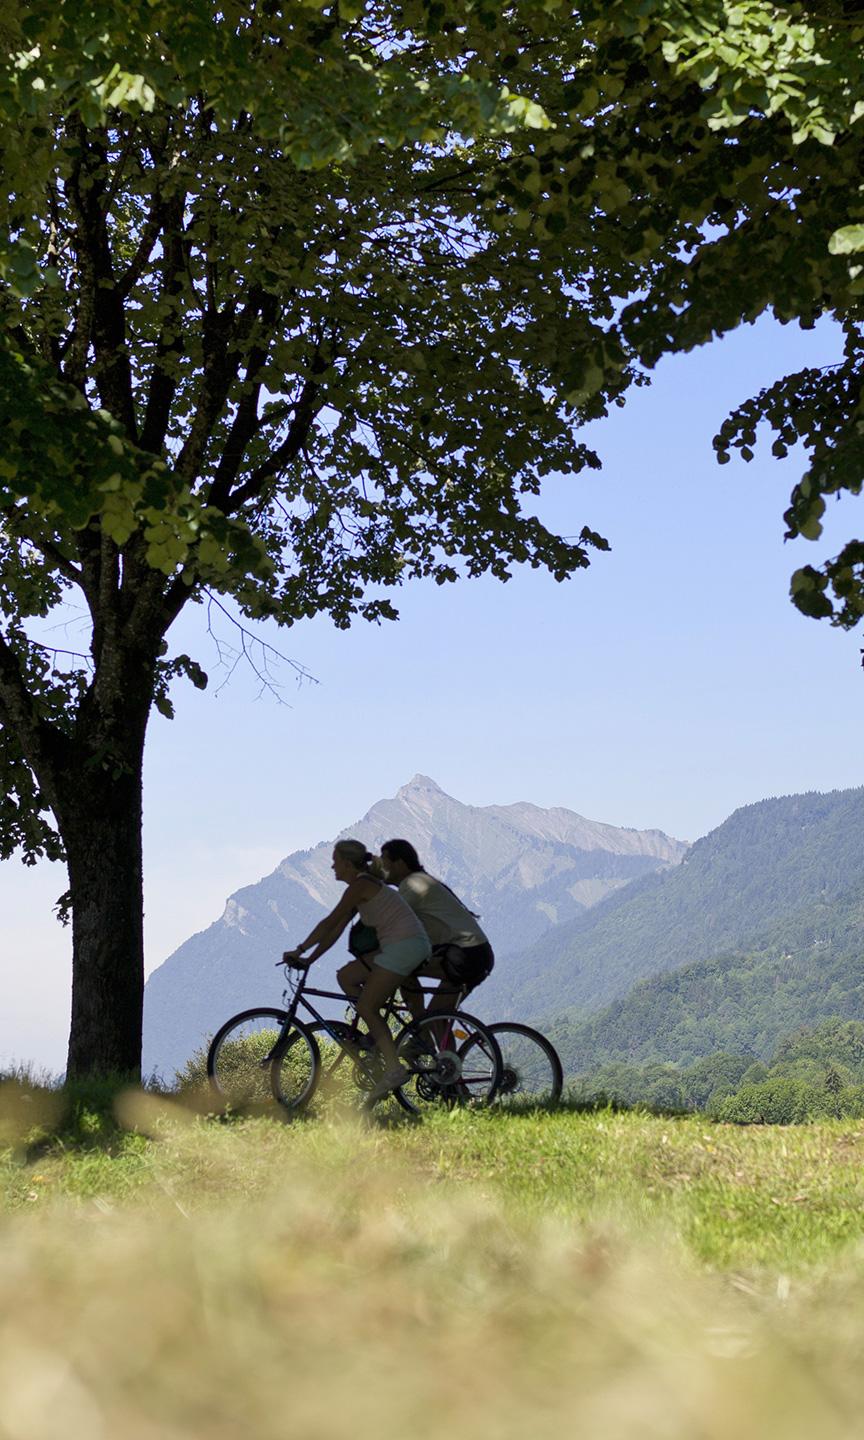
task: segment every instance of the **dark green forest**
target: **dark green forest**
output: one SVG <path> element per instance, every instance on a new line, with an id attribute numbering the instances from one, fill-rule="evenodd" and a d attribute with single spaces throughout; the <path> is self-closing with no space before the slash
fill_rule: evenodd
<path id="1" fill-rule="evenodd" d="M 679 867 L 632 882 L 580 919 L 555 929 L 521 961 L 522 981 L 512 1000 L 514 1010 L 536 1015 L 557 1046 L 576 1097 L 679 1110 L 702 1110 L 718 1119 L 751 1123 L 787 1123 L 833 1115 L 864 1116 L 864 789 L 770 799 L 741 809 L 692 847 Z"/>
<path id="2" fill-rule="evenodd" d="M 835 1016 L 781 1038 L 766 1063 L 751 1054 L 719 1051 L 685 1066 L 655 1061 L 640 1065 L 610 1061 L 579 1077 L 570 1086 L 574 1098 L 677 1112 L 698 1110 L 719 1121 L 749 1124 L 790 1124 L 830 1118 L 864 1118 L 864 1023 Z"/>

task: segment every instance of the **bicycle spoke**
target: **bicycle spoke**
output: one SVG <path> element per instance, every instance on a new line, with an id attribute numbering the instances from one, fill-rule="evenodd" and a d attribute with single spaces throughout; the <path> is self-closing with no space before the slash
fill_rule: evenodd
<path id="1" fill-rule="evenodd" d="M 316 1037 L 305 1026 L 295 1020 L 288 1031 L 281 1036 L 274 1050 L 269 1072 L 269 1076 L 273 1097 L 287 1110 L 299 1110 L 309 1103 L 320 1079 L 321 1059 Z"/>
<path id="2" fill-rule="evenodd" d="M 420 1113 L 430 1105 L 451 1108 L 458 1105 L 488 1103 L 494 1094 L 500 1076 L 500 1053 L 496 1042 L 483 1025 L 460 1012 L 429 1014 L 407 1026 L 397 1040 L 397 1049 L 401 1059 L 410 1069 L 409 1079 L 393 1093 L 401 1105 L 413 1113 Z"/>
<path id="3" fill-rule="evenodd" d="M 356 1102 L 359 1092 L 364 1095 L 372 1089 L 380 1073 L 381 1063 L 377 1051 L 370 1047 L 368 1034 L 343 1021 L 315 1022 L 309 1028 L 318 1042 L 322 1063 L 321 1089 L 328 1100 Z"/>

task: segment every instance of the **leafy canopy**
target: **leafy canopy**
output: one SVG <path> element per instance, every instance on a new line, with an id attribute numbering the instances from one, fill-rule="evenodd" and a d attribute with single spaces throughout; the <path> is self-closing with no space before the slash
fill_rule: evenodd
<path id="1" fill-rule="evenodd" d="M 812 456 L 786 515 L 789 533 L 817 537 L 826 493 L 860 490 L 861 18 L 857 4 L 775 5 L 763 0 L 621 0 L 570 7 L 555 0 L 241 3 L 91 0 L 0 0 L 0 158 L 7 184 L 0 200 L 0 753 L 19 817 L 39 802 L 33 777 L 48 761 L 40 725 L 73 740 L 96 709 L 104 718 L 123 692 L 121 653 L 148 666 L 161 704 L 172 673 L 205 679 L 188 657 L 168 658 L 163 637 L 182 606 L 208 589 L 286 625 L 324 610 L 339 624 L 396 614 L 387 592 L 415 575 L 450 582 L 463 570 L 507 578 L 515 562 L 543 566 L 562 579 L 607 543 L 586 526 L 575 539 L 552 535 L 531 508 L 544 476 L 598 463 L 573 436 L 665 353 L 699 344 L 766 311 L 807 325 L 828 311 L 845 326 L 847 357 L 835 370 L 784 377 L 733 415 L 714 441 L 721 461 L 735 445 L 748 459 L 761 419 L 775 427 L 777 454 L 801 438 Z M 799 608 L 852 625 L 864 611 L 864 547 L 853 541 L 839 558 L 792 579 Z M 64 667 L 32 638 L 32 624 L 74 589 L 84 596 L 93 627 L 89 657 Z"/>
<path id="2" fill-rule="evenodd" d="M 449 582 L 462 570 L 506 577 L 522 561 L 566 577 L 605 542 L 588 528 L 569 540 L 550 533 L 530 506 L 544 475 L 598 463 L 572 431 L 627 384 L 627 357 L 610 324 L 609 282 L 587 229 L 568 249 L 543 250 L 529 227 L 500 222 L 500 173 L 551 121 L 542 103 L 503 78 L 488 8 L 466 5 L 467 37 L 429 7 L 283 5 L 205 5 L 34 4 L 0 11 L 9 56 L 0 69 L 0 152 L 9 183 L 0 208 L 0 513 L 1 517 L 0 764 L 21 812 L 54 800 L 50 782 L 38 796 L 20 777 L 56 775 L 101 726 L 99 765 L 114 765 L 131 673 L 153 676 L 136 699 L 170 707 L 165 685 L 178 670 L 205 682 L 188 657 L 168 657 L 163 637 L 184 604 L 210 590 L 230 597 L 245 614 L 289 623 L 325 610 L 338 624 L 396 614 L 386 592 L 414 575 Z M 33 641 L 33 624 L 73 591 L 83 595 L 91 620 L 90 654 L 77 662 Z M 524 7 L 510 38 L 517 71 L 534 48 L 550 43 L 545 12 Z M 550 65 L 543 87 L 545 104 L 562 114 L 560 67 Z M 3 842 L 34 854 L 41 840 L 7 823 Z"/>

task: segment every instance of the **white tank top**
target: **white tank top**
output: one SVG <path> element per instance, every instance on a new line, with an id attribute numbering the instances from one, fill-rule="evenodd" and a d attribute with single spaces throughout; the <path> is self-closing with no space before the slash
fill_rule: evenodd
<path id="1" fill-rule="evenodd" d="M 425 931 L 416 914 L 398 893 L 379 881 L 379 890 L 371 899 L 358 905 L 358 913 L 363 923 L 375 927 L 382 946 L 418 936 L 425 937 Z"/>

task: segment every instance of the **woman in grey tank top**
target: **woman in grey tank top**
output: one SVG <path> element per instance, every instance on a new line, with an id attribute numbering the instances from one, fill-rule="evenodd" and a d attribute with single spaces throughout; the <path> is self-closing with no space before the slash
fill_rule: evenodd
<path id="1" fill-rule="evenodd" d="M 297 960 L 308 950 L 310 965 L 334 945 L 356 914 L 378 932 L 380 949 L 369 957 L 372 966 L 364 974 L 357 996 L 357 1009 L 385 1060 L 385 1074 L 370 1098 L 377 1098 L 405 1082 L 409 1074 L 399 1061 L 391 1033 L 381 1010 L 397 989 L 431 955 L 431 945 L 421 923 L 408 904 L 368 870 L 374 858 L 362 843 L 354 839 L 337 841 L 334 847 L 332 865 L 334 877 L 347 886 L 344 894 L 332 912 L 316 925 L 303 942 L 283 955 L 283 960 Z M 343 970 L 339 979 L 348 994 L 353 992 L 343 982 Z"/>

